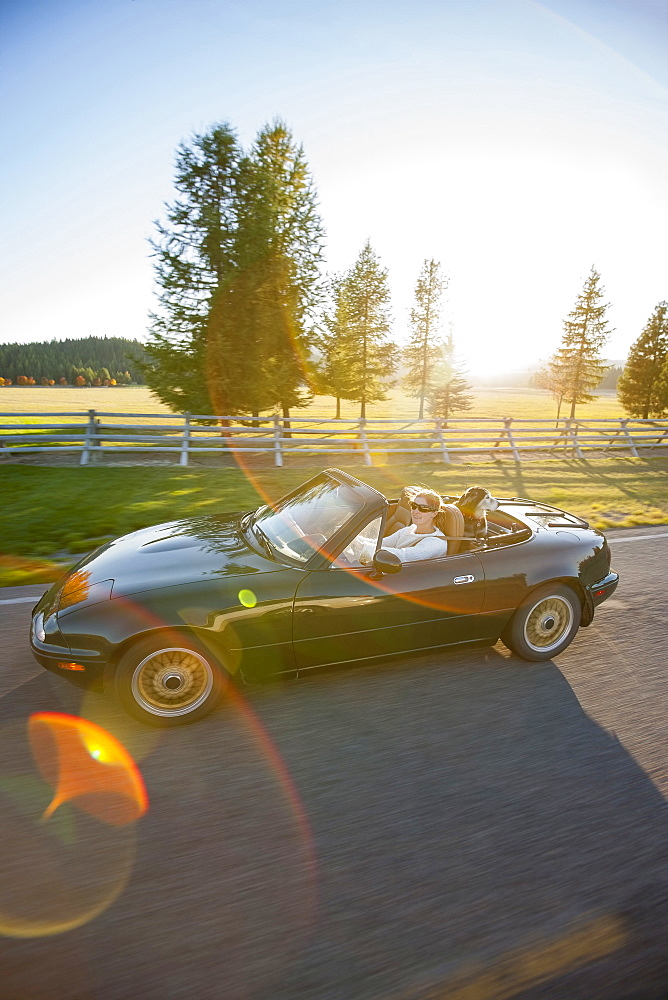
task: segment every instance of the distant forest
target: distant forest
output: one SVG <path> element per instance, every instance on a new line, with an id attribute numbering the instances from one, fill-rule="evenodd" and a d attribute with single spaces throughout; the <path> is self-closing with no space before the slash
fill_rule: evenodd
<path id="1" fill-rule="evenodd" d="M 145 359 L 143 345 L 139 341 L 116 337 L 91 337 L 86 338 L 23 344 L 0 344 L 0 384 L 10 382 L 14 384 L 45 384 L 49 382 L 72 385 L 93 384 L 99 377 L 102 382 L 107 378 L 121 384 L 138 383 L 143 385 L 144 379 L 136 361 Z"/>

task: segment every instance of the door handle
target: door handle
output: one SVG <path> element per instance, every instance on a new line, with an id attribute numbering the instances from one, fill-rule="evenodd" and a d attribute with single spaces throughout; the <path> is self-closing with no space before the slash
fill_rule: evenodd
<path id="1" fill-rule="evenodd" d="M 454 584 L 463 584 L 467 583 L 474 582 L 475 577 L 472 575 L 467 575 L 454 578 Z"/>

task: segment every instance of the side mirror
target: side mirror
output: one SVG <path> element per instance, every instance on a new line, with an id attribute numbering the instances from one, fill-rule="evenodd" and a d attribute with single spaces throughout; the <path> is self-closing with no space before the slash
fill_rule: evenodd
<path id="1" fill-rule="evenodd" d="M 377 578 L 387 574 L 396 574 L 402 569 L 402 563 L 398 556 L 393 553 L 381 548 L 375 554 L 373 558 L 373 564 Z"/>

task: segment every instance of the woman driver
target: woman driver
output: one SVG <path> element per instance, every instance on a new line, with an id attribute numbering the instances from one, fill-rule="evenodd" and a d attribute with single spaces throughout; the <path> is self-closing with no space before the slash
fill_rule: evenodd
<path id="1" fill-rule="evenodd" d="M 434 491 L 415 486 L 407 488 L 406 494 L 413 497 L 409 503 L 411 511 L 411 524 L 402 527 L 382 540 L 381 548 L 397 555 L 403 562 L 434 558 L 447 554 L 448 543 L 443 530 L 442 517 L 438 515 L 442 507 L 441 497 Z M 368 544 L 363 547 L 359 557 L 360 564 L 367 565 L 372 562 L 375 546 Z"/>

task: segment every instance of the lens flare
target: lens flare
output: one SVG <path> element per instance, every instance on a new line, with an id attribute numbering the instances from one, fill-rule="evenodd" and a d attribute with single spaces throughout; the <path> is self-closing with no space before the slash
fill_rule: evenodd
<path id="1" fill-rule="evenodd" d="M 136 821 L 148 808 L 148 799 L 142 778 L 133 760 L 120 742 L 110 733 L 90 721 L 78 717 L 54 713 L 36 713 L 29 718 L 29 736 L 34 758 L 42 775 L 55 793 L 43 816 L 43 820 L 48 820 L 63 803 L 70 802 L 99 820 L 114 826 L 121 826 Z"/>
<path id="2" fill-rule="evenodd" d="M 98 691 L 88 690 L 82 693 L 82 698 L 78 713 L 81 717 L 101 727 L 113 735 L 125 748 L 136 764 L 143 761 L 159 744 L 164 733 L 160 728 L 147 726 L 135 720 L 120 708 L 116 701 Z"/>
<path id="3" fill-rule="evenodd" d="M 3 848 L 0 854 L 0 934 L 18 939 L 51 936 L 82 926 L 102 913 L 121 895 L 129 880 L 134 864 L 138 824 L 134 822 L 148 807 L 144 784 L 130 755 L 116 739 L 99 726 L 73 716 L 56 713 L 36 713 L 25 723 L 7 725 L 0 730 L 0 832 Z"/>
<path id="4" fill-rule="evenodd" d="M 255 594 L 250 589 L 241 589 L 238 595 L 239 602 L 245 607 L 252 608 L 257 605 L 257 599 Z"/>

